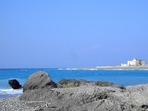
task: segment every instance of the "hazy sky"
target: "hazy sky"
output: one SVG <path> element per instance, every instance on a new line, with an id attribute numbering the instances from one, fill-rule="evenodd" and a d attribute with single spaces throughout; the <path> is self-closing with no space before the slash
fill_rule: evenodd
<path id="1" fill-rule="evenodd" d="M 144 59 L 148 61 L 148 0 L 0 0 L 0 68 L 41 67 L 85 67 L 103 65 L 117 65 L 121 63 L 126 63 L 126 61 L 136 57 L 140 59 Z"/>

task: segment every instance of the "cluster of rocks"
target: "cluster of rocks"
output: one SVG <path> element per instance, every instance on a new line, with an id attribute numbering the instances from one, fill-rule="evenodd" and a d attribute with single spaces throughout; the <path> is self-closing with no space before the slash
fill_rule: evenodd
<path id="1" fill-rule="evenodd" d="M 28 111 L 148 111 L 148 85 L 143 85 L 126 87 L 108 82 L 96 81 L 76 80 L 64 79 L 60 81 L 57 83 L 53 82 L 48 73 L 44 72 L 39 72 L 32 74 L 27 80 L 23 87 L 23 94 L 20 96 L 13 99 L 11 99 L 5 100 L 0 102 L 0 110 L 3 111 L 10 111 L 10 109 L 14 109 L 16 111 L 21 111 L 19 110 Z M 13 107 L 12 106 L 13 102 L 15 103 Z M 3 104 L 8 104 L 6 105 Z"/>

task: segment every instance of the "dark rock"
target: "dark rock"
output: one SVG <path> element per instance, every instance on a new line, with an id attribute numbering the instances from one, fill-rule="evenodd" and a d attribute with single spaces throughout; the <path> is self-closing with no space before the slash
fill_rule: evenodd
<path id="1" fill-rule="evenodd" d="M 8 82 L 10 86 L 14 89 L 18 89 L 22 88 L 22 84 L 21 86 L 20 83 L 15 79 L 11 79 L 13 80 L 9 80 Z"/>
<path id="2" fill-rule="evenodd" d="M 57 86 L 57 84 L 52 81 L 48 74 L 49 73 L 43 72 L 39 71 L 41 72 L 37 72 L 31 75 L 27 80 L 23 88 L 23 92 L 25 92 L 27 90 L 34 90 L 35 89 L 48 87 L 49 88 L 56 88 Z"/>
<path id="3" fill-rule="evenodd" d="M 126 88 L 122 85 L 114 84 L 110 82 L 102 81 L 94 81 L 96 82 L 92 81 L 82 80 L 68 79 L 62 79 L 62 80 L 58 82 L 59 86 L 61 86 L 63 88 L 74 87 L 78 87 L 82 85 L 93 86 L 110 87 L 108 86 L 115 87 L 125 90 Z"/>
<path id="4" fill-rule="evenodd" d="M 148 105 L 144 104 L 140 106 L 137 111 L 148 111 Z"/>
<path id="5" fill-rule="evenodd" d="M 122 85 L 114 84 L 111 82 L 101 81 L 97 81 L 93 83 L 97 86 L 107 87 L 110 86 L 119 88 L 125 90 L 127 89 Z"/>
<path id="6" fill-rule="evenodd" d="M 112 86 L 119 88 L 123 90 L 126 90 L 126 87 L 122 85 L 115 84 Z"/>
<path id="7" fill-rule="evenodd" d="M 110 82 L 101 81 L 97 81 L 93 83 L 97 86 L 103 86 L 101 87 L 108 86 L 113 86 L 114 84 Z"/>
<path id="8" fill-rule="evenodd" d="M 148 105 L 142 105 L 141 108 L 146 109 L 148 109 Z"/>
<path id="9" fill-rule="evenodd" d="M 79 87 L 81 85 L 86 85 L 84 84 L 89 83 L 89 81 L 83 80 L 67 79 L 62 79 L 64 80 L 59 81 L 59 83 L 63 88 L 74 87 Z"/>

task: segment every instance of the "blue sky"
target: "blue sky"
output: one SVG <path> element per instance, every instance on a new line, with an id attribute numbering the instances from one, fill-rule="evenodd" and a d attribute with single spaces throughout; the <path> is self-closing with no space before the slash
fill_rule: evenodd
<path id="1" fill-rule="evenodd" d="M 102 65 L 117 65 L 131 59 L 135 57 L 148 61 L 148 0 L 0 0 L 0 68 L 3 68 L 38 67 L 88 67 Z"/>

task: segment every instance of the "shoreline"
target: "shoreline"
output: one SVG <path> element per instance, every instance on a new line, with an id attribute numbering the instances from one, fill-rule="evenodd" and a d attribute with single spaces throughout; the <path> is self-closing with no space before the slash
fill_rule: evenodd
<path id="1" fill-rule="evenodd" d="M 148 65 L 144 66 L 98 66 L 94 67 L 82 68 L 59 68 L 59 70 L 148 70 Z"/>

